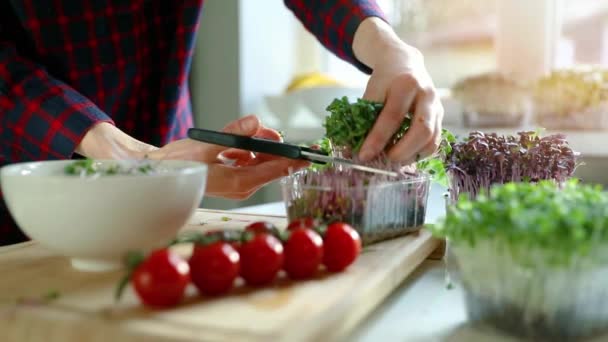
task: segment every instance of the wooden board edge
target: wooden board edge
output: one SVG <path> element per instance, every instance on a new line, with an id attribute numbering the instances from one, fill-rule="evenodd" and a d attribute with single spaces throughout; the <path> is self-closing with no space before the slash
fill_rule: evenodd
<path id="1" fill-rule="evenodd" d="M 300 329 L 305 335 L 292 334 L 288 333 L 281 337 L 280 341 L 339 341 L 347 339 L 359 322 L 373 312 L 376 307 L 381 303 L 406 279 L 410 276 L 413 272 L 437 247 L 440 241 L 429 235 L 416 249 L 414 262 L 409 263 L 404 260 L 399 261 L 398 271 L 393 272 L 388 279 L 377 279 L 383 285 L 368 284 L 366 288 L 358 290 L 356 299 L 351 299 L 357 301 L 357 305 L 355 306 L 356 310 L 347 313 L 339 312 L 346 310 L 347 304 L 343 302 L 333 308 L 332 312 L 326 313 L 327 320 L 320 329 L 316 323 L 303 321 L 302 325 L 306 324 L 310 325 L 315 324 L 316 329 Z M 339 322 L 340 317 L 345 317 Z"/>
<path id="2" fill-rule="evenodd" d="M 198 327 L 194 328 L 186 325 L 177 325 L 161 320 L 123 322 L 126 324 L 115 324 L 116 322 L 88 312 L 76 311 L 57 306 L 27 305 L 18 305 L 0 311 L 0 330 L 2 334 L 1 342 L 45 341 L 54 342 L 103 342 L 107 341 L 118 342 L 122 341 L 137 342 L 189 342 L 201 340 L 223 342 L 254 341 L 266 341 L 275 340 L 275 335 L 250 334 L 245 340 L 240 332 L 235 333 L 228 330 L 215 327 Z M 81 316 L 90 316 L 83 320 Z M 200 333 L 201 328 L 205 333 Z"/>
<path id="3" fill-rule="evenodd" d="M 277 215 L 261 214 L 257 214 L 246 212 L 240 212 L 239 213 L 238 208 L 233 211 L 220 210 L 212 209 L 199 208 L 195 211 L 198 212 L 209 213 L 218 214 L 222 214 L 228 216 L 233 215 L 244 216 L 261 217 L 282 218 L 288 218 L 284 215 Z"/>
<path id="4" fill-rule="evenodd" d="M 445 256 L 446 250 L 446 241 L 443 239 L 437 239 L 438 243 L 437 246 L 433 252 L 429 255 L 427 259 L 432 260 L 443 260 Z"/>

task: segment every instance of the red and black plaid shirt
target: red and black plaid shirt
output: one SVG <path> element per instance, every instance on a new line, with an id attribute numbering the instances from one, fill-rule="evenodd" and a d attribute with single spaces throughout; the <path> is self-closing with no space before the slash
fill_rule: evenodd
<path id="1" fill-rule="evenodd" d="M 159 146 L 183 137 L 193 122 L 188 83 L 188 76 L 203 0 L 110 0 L 100 1 L 62 0 L 0 0 L 0 166 L 15 162 L 72 158 L 76 147 L 89 128 L 100 122 L 110 122 L 137 139 Z M 285 0 L 286 5 L 329 50 L 366 72 L 371 71 L 355 59 L 351 47 L 355 30 L 363 19 L 370 16 L 384 17 L 374 0 Z M 0 195 L 0 246 L 27 240 L 12 220 Z"/>

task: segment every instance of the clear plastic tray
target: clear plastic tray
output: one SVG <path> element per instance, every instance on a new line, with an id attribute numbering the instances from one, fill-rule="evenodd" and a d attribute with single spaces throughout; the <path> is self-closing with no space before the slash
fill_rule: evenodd
<path id="1" fill-rule="evenodd" d="M 352 225 L 360 234 L 364 245 L 385 240 L 403 235 L 417 230 L 425 223 L 427 203 L 431 177 L 427 175 L 394 181 L 388 181 L 382 177 L 376 178 L 372 176 L 368 177 L 362 182 L 360 177 L 353 177 L 353 171 L 336 169 L 322 171 L 307 169 L 284 178 L 281 182 L 283 196 L 289 220 L 304 217 L 313 217 L 325 223 L 339 220 Z M 331 177 L 323 176 L 324 171 L 332 173 Z"/>
<path id="2" fill-rule="evenodd" d="M 549 259 L 543 250 L 535 248 L 519 248 L 516 255 L 502 243 L 489 240 L 477 242 L 475 247 L 448 243 L 449 257 L 456 263 L 457 275 L 464 288 L 466 308 L 470 320 L 488 325 L 514 336 L 536 340 L 563 341 L 591 337 L 608 332 L 608 252 L 605 248 L 597 247 L 587 256 L 574 258 L 571 263 L 557 266 L 546 261 Z"/>

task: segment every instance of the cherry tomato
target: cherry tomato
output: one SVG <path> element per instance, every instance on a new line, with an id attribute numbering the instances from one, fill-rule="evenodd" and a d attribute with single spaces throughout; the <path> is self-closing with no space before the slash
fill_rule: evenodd
<path id="1" fill-rule="evenodd" d="M 192 255 L 189 260 L 192 281 L 200 293 L 211 296 L 223 294 L 231 290 L 239 273 L 239 254 L 229 243 L 223 242 L 217 242 L 209 245 L 195 245 Z"/>
<path id="2" fill-rule="evenodd" d="M 358 232 L 348 224 L 341 222 L 337 222 L 329 225 L 324 237 L 324 250 L 323 263 L 328 271 L 333 272 L 339 272 L 345 269 L 356 260 L 361 250 L 361 241 Z"/>
<path id="3" fill-rule="evenodd" d="M 283 247 L 280 241 L 272 235 L 268 234 L 259 234 L 252 237 L 252 239 L 242 245 L 239 251 L 241 256 L 240 263 L 240 274 L 248 285 L 257 286 L 262 286 L 271 283 L 276 277 L 283 265 L 284 256 L 283 253 Z"/>
<path id="4" fill-rule="evenodd" d="M 190 269 L 187 261 L 174 252 L 168 249 L 160 249 L 153 252 L 140 264 L 134 269 L 131 280 L 136 293 L 144 304 L 153 307 L 169 307 L 177 305 L 183 299 L 186 288 L 190 281 Z"/>
<path id="5" fill-rule="evenodd" d="M 273 234 L 273 235 L 276 233 L 277 229 L 272 223 L 264 221 L 259 221 L 249 224 L 244 230 L 249 231 L 255 234 L 262 234 L 260 233 Z"/>
<path id="6" fill-rule="evenodd" d="M 306 279 L 311 278 L 315 275 L 323 261 L 323 241 L 320 235 L 313 230 L 306 228 L 297 228 L 292 231 L 285 245 L 285 260 L 284 269 L 289 277 L 293 279 Z"/>
<path id="7" fill-rule="evenodd" d="M 240 247 L 240 243 L 238 233 L 238 231 L 230 230 L 212 230 L 205 232 L 204 236 L 212 236 L 217 238 L 217 241 L 228 242 L 236 251 Z"/>
<path id="8" fill-rule="evenodd" d="M 311 217 L 304 217 L 306 218 L 302 218 L 296 219 L 290 222 L 287 227 L 287 230 L 293 230 L 299 228 L 305 228 L 314 229 L 318 224 L 317 220 Z"/>

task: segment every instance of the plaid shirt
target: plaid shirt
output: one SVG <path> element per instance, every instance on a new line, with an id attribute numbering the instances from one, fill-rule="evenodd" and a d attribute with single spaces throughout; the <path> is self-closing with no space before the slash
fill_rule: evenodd
<path id="1" fill-rule="evenodd" d="M 85 133 L 94 125 L 101 122 L 110 122 L 137 139 L 159 146 L 184 137 L 187 130 L 193 124 L 188 83 L 188 76 L 203 0 L 117 0 L 95 1 L 67 0 L 0 0 L 0 166 L 15 162 L 72 158 L 75 150 Z M 361 21 L 370 16 L 384 17 L 376 3 L 370 0 L 285 0 L 285 4 L 320 42 L 338 56 L 369 73 L 370 69 L 356 60 L 351 47 L 355 31 Z M 28 240 L 11 219 L 0 194 L 0 246 Z"/>

